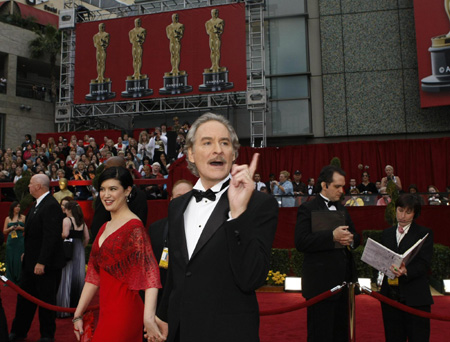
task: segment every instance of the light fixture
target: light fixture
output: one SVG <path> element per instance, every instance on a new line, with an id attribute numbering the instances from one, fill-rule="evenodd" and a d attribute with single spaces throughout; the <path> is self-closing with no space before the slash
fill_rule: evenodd
<path id="1" fill-rule="evenodd" d="M 444 293 L 450 293 L 450 279 L 445 279 L 443 280 L 444 284 Z"/>
<path id="2" fill-rule="evenodd" d="M 29 111 L 31 110 L 31 106 L 27 105 L 29 106 L 26 106 L 26 110 Z"/>
<path id="3" fill-rule="evenodd" d="M 301 277 L 286 277 L 285 280 L 285 291 L 302 291 Z"/>
<path id="4" fill-rule="evenodd" d="M 358 278 L 358 283 L 363 287 L 367 287 L 365 288 L 371 289 L 371 279 L 369 278 Z"/>
<path id="5" fill-rule="evenodd" d="M 22 110 L 25 110 L 26 106 L 22 104 L 21 104 L 19 108 Z"/>

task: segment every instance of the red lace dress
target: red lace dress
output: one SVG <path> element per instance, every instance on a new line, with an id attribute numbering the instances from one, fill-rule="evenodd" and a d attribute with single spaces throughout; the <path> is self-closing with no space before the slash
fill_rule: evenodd
<path id="1" fill-rule="evenodd" d="M 94 332 L 93 342 L 113 341 L 142 342 L 143 320 L 144 303 L 139 295 L 139 290 L 144 290 L 148 288 L 161 288 L 158 265 L 153 254 L 149 237 L 144 228 L 141 221 L 133 218 L 116 231 L 106 238 L 101 247 L 99 247 L 98 240 L 105 228 L 106 224 L 102 226 L 92 247 L 86 278 L 86 281 L 100 287 L 100 310 L 98 324 Z"/>

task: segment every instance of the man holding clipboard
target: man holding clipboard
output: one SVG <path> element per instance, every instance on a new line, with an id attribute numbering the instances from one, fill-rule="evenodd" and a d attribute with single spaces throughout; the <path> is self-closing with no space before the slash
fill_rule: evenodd
<path id="1" fill-rule="evenodd" d="M 340 199 L 345 190 L 345 172 L 340 168 L 330 165 L 325 167 L 321 170 L 317 184 L 321 187 L 320 192 L 315 199 L 300 206 L 298 210 L 295 237 L 296 248 L 305 255 L 303 266 L 302 286 L 304 298 L 309 299 L 347 281 L 356 282 L 357 277 L 356 270 L 350 250 L 357 247 L 360 242 L 360 236 L 356 233 L 353 222 L 344 206 L 340 203 Z M 348 341 L 348 291 L 343 291 L 327 299 L 307 308 L 308 342 L 317 341 Z"/>

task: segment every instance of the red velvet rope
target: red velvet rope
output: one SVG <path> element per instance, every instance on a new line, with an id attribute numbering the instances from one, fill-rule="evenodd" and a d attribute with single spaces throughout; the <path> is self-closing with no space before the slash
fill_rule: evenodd
<path id="1" fill-rule="evenodd" d="M 372 291 L 368 291 L 367 289 L 361 288 L 361 290 L 382 302 L 398 309 L 420 317 L 438 320 L 443 321 L 450 321 L 450 315 L 439 315 L 430 313 L 407 306 L 380 294 L 376 292 Z"/>
<path id="2" fill-rule="evenodd" d="M 260 311 L 260 316 L 276 315 L 294 311 L 308 307 L 315 304 L 320 301 L 321 301 L 338 293 L 342 290 L 342 286 L 322 293 L 306 301 L 301 303 L 297 303 L 286 307 L 275 309 L 271 309 Z"/>
<path id="3" fill-rule="evenodd" d="M 56 311 L 60 312 L 73 313 L 75 312 L 76 308 L 70 308 L 62 307 L 46 303 L 39 299 L 29 294 L 23 290 L 18 286 L 6 278 L 7 277 L 2 276 L 0 279 L 12 289 L 15 291 L 20 295 L 26 299 L 34 303 L 39 306 L 49 310 Z M 86 312 L 92 310 L 97 310 L 99 307 L 99 305 L 95 305 L 93 306 L 89 306 L 86 310 Z"/>

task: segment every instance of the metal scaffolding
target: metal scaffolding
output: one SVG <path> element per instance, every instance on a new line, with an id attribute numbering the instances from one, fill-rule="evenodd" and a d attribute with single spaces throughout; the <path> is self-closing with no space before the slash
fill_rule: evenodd
<path id="1" fill-rule="evenodd" d="M 58 126 L 58 131 L 74 131 L 91 127 L 96 129 L 105 128 L 130 128 L 114 124 L 112 118 L 128 117 L 132 119 L 137 116 L 171 113 L 180 113 L 192 111 L 199 112 L 227 108 L 247 108 L 250 114 L 251 140 L 252 146 L 266 146 L 266 123 L 267 101 L 264 64 L 264 0 L 246 0 L 246 18 L 248 27 L 247 46 L 247 92 L 236 92 L 201 94 L 192 96 L 182 96 L 166 98 L 144 99 L 116 102 L 80 104 L 73 104 L 76 34 L 74 29 L 63 29 L 61 52 L 60 92 L 59 101 L 56 105 L 55 121 Z M 215 6 L 239 2 L 239 0 L 178 0 L 136 1 L 135 5 L 87 11 L 80 10 L 80 4 L 74 0 L 65 0 L 65 8 L 75 10 L 75 16 L 84 21 L 96 21 L 127 16 L 140 15 L 194 8 Z"/>

